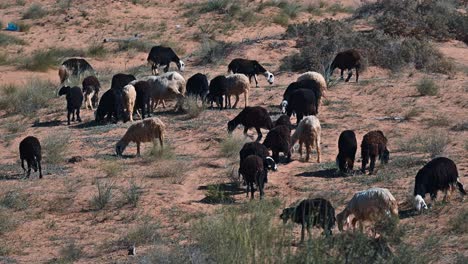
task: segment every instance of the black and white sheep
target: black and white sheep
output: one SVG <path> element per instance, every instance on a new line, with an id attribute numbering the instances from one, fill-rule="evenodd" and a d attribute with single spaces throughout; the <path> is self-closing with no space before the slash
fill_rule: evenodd
<path id="1" fill-rule="evenodd" d="M 460 180 L 456 165 L 452 160 L 445 157 L 439 157 L 430 161 L 419 170 L 415 178 L 414 197 L 415 195 L 415 206 L 418 211 L 422 209 L 427 209 L 427 206 L 424 200 L 426 194 L 429 193 L 432 200 L 436 199 L 438 191 L 445 191 L 444 201 L 448 199 L 448 193 L 457 187 L 462 196 L 466 195 L 463 185 Z"/>
<path id="2" fill-rule="evenodd" d="M 91 74 L 95 75 L 95 71 L 91 65 L 84 59 L 80 58 L 71 58 L 66 60 L 65 60 L 59 68 L 58 74 L 60 79 L 60 83 L 62 84 L 66 81 L 72 76 L 74 77 L 78 77 L 82 75 L 87 72 Z"/>
<path id="3" fill-rule="evenodd" d="M 354 166 L 355 156 L 357 149 L 357 142 L 355 133 L 351 130 L 345 130 L 340 134 L 338 142 L 338 150 L 339 152 L 336 159 L 337 166 L 342 173 L 347 173 L 348 171 L 352 171 Z"/>
<path id="4" fill-rule="evenodd" d="M 216 102 L 221 111 L 223 108 L 223 96 L 225 96 L 225 102 L 226 100 L 225 106 L 227 109 L 227 94 L 226 77 L 223 75 L 219 75 L 214 78 L 210 81 L 209 88 L 209 92 L 207 96 L 207 101 L 211 104 L 211 108 L 213 108 L 213 102 Z"/>
<path id="5" fill-rule="evenodd" d="M 291 118 L 292 113 L 296 113 L 297 121 L 298 125 L 304 116 L 314 115 L 318 115 L 318 101 L 314 91 L 306 89 L 300 89 L 293 92 L 290 97 L 287 105 L 286 106 L 286 114 Z"/>
<path id="6" fill-rule="evenodd" d="M 283 125 L 289 127 L 291 129 L 292 129 L 292 125 L 290 119 L 290 117 L 286 115 L 281 115 L 274 123 L 274 127 L 275 127 Z"/>
<path id="7" fill-rule="evenodd" d="M 281 126 L 277 126 L 271 129 L 268 133 L 263 143 L 267 148 L 271 150 L 273 154 L 272 157 L 277 164 L 279 161 L 279 153 L 282 152 L 286 157 L 286 162 L 289 162 L 291 159 L 291 132 L 290 127 L 282 125 Z"/>
<path id="8" fill-rule="evenodd" d="M 131 83 L 135 88 L 136 92 L 136 95 L 135 110 L 140 110 L 142 115 L 141 117 L 143 120 L 147 114 L 148 118 L 150 116 L 151 108 L 150 100 L 151 96 L 151 88 L 148 82 L 139 80 Z"/>
<path id="9" fill-rule="evenodd" d="M 99 93 L 101 86 L 99 80 L 94 76 L 88 76 L 83 80 L 82 85 L 83 92 L 84 96 L 85 105 L 85 109 L 88 109 L 88 105 L 92 111 L 93 109 L 94 111 L 94 107 L 96 107 L 98 103 L 99 97 Z"/>
<path id="10" fill-rule="evenodd" d="M 190 77 L 187 81 L 186 85 L 186 89 L 187 95 L 188 95 L 194 96 L 196 100 L 199 96 L 203 103 L 204 102 L 209 91 L 209 85 L 208 81 L 207 76 L 201 73 L 197 73 Z"/>
<path id="11" fill-rule="evenodd" d="M 309 90 L 313 92 L 315 100 L 314 104 L 316 108 L 315 111 L 318 115 L 318 108 L 320 104 L 322 96 L 323 90 L 322 84 L 314 80 L 307 79 L 299 81 L 295 82 L 294 82 L 289 85 L 285 91 L 283 95 L 283 100 L 281 104 L 282 113 L 286 113 L 287 106 L 292 103 L 290 102 L 292 95 L 292 94 L 299 90 Z"/>
<path id="12" fill-rule="evenodd" d="M 382 164 L 388 163 L 390 154 L 387 148 L 387 139 L 384 135 L 382 131 L 378 130 L 374 130 L 376 131 L 371 131 L 364 135 L 361 145 L 361 151 L 362 165 L 361 172 L 365 174 L 366 166 L 370 161 L 369 174 L 372 174 L 374 171 L 376 158 L 378 157 Z"/>
<path id="13" fill-rule="evenodd" d="M 239 153 L 240 157 L 240 163 L 241 165 L 245 158 L 251 155 L 256 155 L 262 158 L 264 166 L 265 166 L 265 183 L 268 182 L 267 174 L 268 170 L 276 171 L 277 170 L 277 166 L 275 161 L 274 161 L 272 157 L 270 157 L 268 148 L 266 147 L 262 144 L 258 142 L 247 142 L 249 143 L 245 143 Z M 241 174 L 239 170 L 239 175 Z"/>
<path id="14" fill-rule="evenodd" d="M 109 89 L 111 90 L 106 91 L 101 97 L 96 111 L 95 112 L 95 121 L 99 123 L 104 121 L 104 119 L 107 119 L 107 121 L 111 121 L 114 117 L 116 121 L 117 120 L 116 105 L 115 101 L 116 99 L 113 90 Z"/>
<path id="15" fill-rule="evenodd" d="M 70 125 L 70 116 L 73 116 L 72 117 L 71 121 L 75 121 L 75 114 L 76 112 L 77 121 L 80 122 L 82 121 L 80 115 L 80 109 L 82 105 L 83 101 L 83 95 L 82 90 L 81 88 L 76 86 L 72 87 L 67 86 L 63 86 L 59 91 L 59 96 L 66 95 L 67 107 L 67 124 Z"/>
<path id="16" fill-rule="evenodd" d="M 152 73 L 156 75 L 158 74 L 158 68 L 165 65 L 164 72 L 168 72 L 171 61 L 175 63 L 180 71 L 184 71 L 185 67 L 184 63 L 176 54 L 170 47 L 160 46 L 155 46 L 151 48 L 151 49 L 149 54 L 147 58 L 148 63 L 151 64 Z"/>
<path id="17" fill-rule="evenodd" d="M 160 119 L 156 118 L 152 118 L 141 121 L 130 126 L 124 136 L 120 139 L 116 145 L 116 155 L 121 156 L 126 148 L 130 142 L 135 142 L 137 146 L 137 156 L 140 156 L 140 144 L 146 142 L 153 142 L 155 145 L 158 138 L 161 148 L 163 148 L 163 143 L 165 135 L 165 125 Z"/>
<path id="18" fill-rule="evenodd" d="M 262 137 L 261 128 L 269 130 L 273 128 L 273 124 L 268 112 L 265 108 L 258 106 L 253 107 L 247 107 L 242 110 L 235 118 L 228 122 L 228 132 L 231 133 L 240 124 L 244 126 L 244 135 L 247 136 L 247 131 L 251 128 L 255 128 L 258 134 L 256 141 L 260 141 Z"/>
<path id="19" fill-rule="evenodd" d="M 346 68 L 348 71 L 348 75 L 345 81 L 346 82 L 348 82 L 352 76 L 352 69 L 354 68 L 356 71 L 356 82 L 358 82 L 359 76 L 359 71 L 361 67 L 361 57 L 358 51 L 353 49 L 349 49 L 351 50 L 346 50 L 338 53 L 334 59 L 330 66 L 330 71 L 329 75 L 331 76 L 336 68 L 339 68 L 341 71 L 341 79 L 345 79 L 343 77 L 343 72 Z"/>
<path id="20" fill-rule="evenodd" d="M 42 174 L 41 161 L 42 158 L 41 145 L 39 141 L 36 137 L 32 136 L 28 136 L 21 141 L 19 145 L 19 149 L 21 162 L 21 166 L 26 173 L 24 165 L 24 161 L 26 161 L 28 169 L 27 170 L 27 177 L 30 177 L 31 167 L 36 173 L 39 169 L 39 178 L 42 178 Z"/>
<path id="21" fill-rule="evenodd" d="M 260 199 L 262 199 L 264 195 L 264 187 L 266 175 L 267 173 L 262 158 L 256 155 L 249 155 L 244 159 L 239 168 L 239 172 L 243 177 L 247 185 L 246 192 L 248 198 L 249 189 L 251 193 L 251 199 L 254 199 L 254 194 L 255 190 L 254 187 L 254 183 L 258 187 L 260 194 Z"/>
<path id="22" fill-rule="evenodd" d="M 336 220 L 335 217 L 335 210 L 331 203 L 327 200 L 322 198 L 315 198 L 313 199 L 307 199 L 303 200 L 296 206 L 283 209 L 282 213 L 280 217 L 285 224 L 290 219 L 295 223 L 301 224 L 301 244 L 304 240 L 305 230 L 306 228 L 309 236 L 311 237 L 310 227 L 321 227 L 324 231 L 325 235 L 332 235 L 332 229 L 335 225 Z"/>
<path id="23" fill-rule="evenodd" d="M 269 84 L 273 84 L 274 80 L 274 75 L 270 72 L 265 69 L 258 61 L 254 60 L 250 60 L 239 58 L 237 58 L 232 60 L 228 66 L 228 72 L 245 74 L 249 77 L 249 81 L 251 84 L 251 80 L 253 76 L 256 84 L 256 87 L 258 87 L 257 74 L 263 74 L 267 80 Z"/>

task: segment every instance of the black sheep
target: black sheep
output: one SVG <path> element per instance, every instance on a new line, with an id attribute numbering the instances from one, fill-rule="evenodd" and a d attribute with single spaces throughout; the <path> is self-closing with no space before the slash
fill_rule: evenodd
<path id="1" fill-rule="evenodd" d="M 225 102 L 226 100 L 225 107 L 227 108 L 227 95 L 226 77 L 222 75 L 219 75 L 214 78 L 210 81 L 209 88 L 209 92 L 207 96 L 207 101 L 211 103 L 211 108 L 213 108 L 213 101 L 214 103 L 215 101 L 222 111 L 223 107 L 223 96 L 225 96 Z"/>
<path id="2" fill-rule="evenodd" d="M 352 49 L 341 52 L 339 52 L 334 59 L 330 67 L 330 76 L 332 75 L 333 71 L 338 67 L 341 71 L 341 79 L 345 79 L 343 77 L 343 72 L 346 68 L 348 71 L 348 76 L 345 81 L 347 83 L 352 76 L 352 69 L 355 68 L 356 72 L 356 82 L 358 82 L 359 76 L 359 70 L 361 66 L 361 57 L 358 51 L 353 49 Z"/>
<path id="3" fill-rule="evenodd" d="M 264 164 L 265 174 L 265 183 L 268 183 L 267 172 L 269 170 L 277 171 L 277 166 L 273 159 L 269 156 L 269 152 L 267 148 L 262 144 L 258 142 L 247 142 L 249 143 L 245 143 L 239 153 L 240 157 L 240 164 L 243 164 L 242 163 L 247 156 L 252 155 L 256 155 L 262 158 Z M 240 175 L 240 170 L 239 173 Z"/>
<path id="4" fill-rule="evenodd" d="M 318 112 L 318 107 L 322 97 L 322 91 L 321 84 L 318 82 L 314 80 L 308 79 L 299 81 L 290 84 L 285 91 L 283 95 L 283 100 L 281 103 L 282 113 L 286 113 L 286 111 L 287 105 L 291 102 L 289 102 L 292 94 L 298 90 L 303 89 L 307 89 L 313 91 L 317 102 L 316 103 L 317 108 L 316 109 L 317 114 Z"/>
<path id="5" fill-rule="evenodd" d="M 250 60 L 239 58 L 237 58 L 232 60 L 228 66 L 228 72 L 230 71 L 233 73 L 241 73 L 247 75 L 249 78 L 250 84 L 253 76 L 256 83 L 256 87 L 258 87 L 258 83 L 256 75 L 259 74 L 263 74 L 267 80 L 270 84 L 273 84 L 274 80 L 274 75 L 268 71 L 255 60 Z"/>
<path id="6" fill-rule="evenodd" d="M 370 158 L 370 163 L 369 174 L 372 174 L 374 170 L 376 158 L 378 157 L 382 164 L 388 163 L 389 157 L 389 152 L 387 148 L 387 139 L 384 135 L 382 131 L 378 130 L 374 131 L 371 131 L 364 135 L 361 145 L 362 168 L 361 169 L 362 173 L 365 173 L 366 166 Z"/>
<path id="7" fill-rule="evenodd" d="M 151 48 L 151 49 L 149 54 L 147 58 L 148 63 L 150 63 L 152 68 L 152 73 L 156 75 L 158 74 L 158 68 L 165 65 L 164 72 L 168 72 L 169 68 L 171 62 L 175 62 L 177 66 L 180 71 L 184 71 L 185 66 L 184 62 L 180 59 L 172 49 L 173 48 L 162 46 L 155 46 Z"/>
<path id="8" fill-rule="evenodd" d="M 117 113 L 117 120 L 123 119 L 125 115 L 124 114 L 123 88 L 131 82 L 137 79 L 133 75 L 129 74 L 117 73 L 119 74 L 115 74 L 112 78 L 111 85 L 111 91 L 113 91 L 115 98 L 114 104 L 115 110 L 116 115 Z"/>
<path id="9" fill-rule="evenodd" d="M 197 73 L 191 77 L 187 80 L 186 87 L 186 91 L 188 95 L 190 95 L 195 96 L 195 100 L 199 96 L 202 101 L 202 102 L 206 100 L 205 99 L 209 91 L 209 87 L 208 80 L 206 75 L 199 73 Z"/>
<path id="10" fill-rule="evenodd" d="M 291 133 L 290 127 L 282 125 L 273 128 L 269 131 L 263 143 L 268 149 L 272 150 L 273 155 L 272 156 L 275 162 L 278 163 L 279 161 L 279 153 L 282 152 L 286 157 L 288 163 L 291 159 L 291 138 L 290 131 Z"/>
<path id="11" fill-rule="evenodd" d="M 314 199 L 306 199 L 300 202 L 298 206 L 294 207 L 285 208 L 280 216 L 285 224 L 290 219 L 296 223 L 301 224 L 301 244 L 304 240 L 304 229 L 307 228 L 308 235 L 311 237 L 310 228 L 313 227 L 319 227 L 323 229 L 326 235 L 332 235 L 332 229 L 334 226 L 336 221 L 335 216 L 335 210 L 331 203 L 327 200 L 322 198 L 316 198 Z"/>
<path id="12" fill-rule="evenodd" d="M 256 155 L 248 155 L 243 161 L 240 166 L 239 171 L 247 185 L 246 192 L 248 198 L 249 188 L 251 193 L 251 199 L 254 199 L 254 194 L 255 190 L 254 187 L 254 183 L 258 187 L 260 194 L 260 199 L 262 199 L 264 195 L 264 187 L 266 172 L 263 162 L 262 158 Z"/>
<path id="13" fill-rule="evenodd" d="M 262 137 L 261 128 L 267 129 L 269 130 L 274 127 L 271 119 L 266 109 L 262 107 L 257 106 L 255 107 L 247 107 L 242 110 L 235 118 L 228 122 L 228 132 L 230 133 L 241 123 L 244 127 L 244 135 L 248 136 L 247 135 L 247 131 L 251 128 L 255 128 L 258 134 L 256 141 L 260 141 Z"/>
<path id="14" fill-rule="evenodd" d="M 113 117 L 117 120 L 117 115 L 115 111 L 115 98 L 114 94 L 112 90 L 107 90 L 101 97 L 99 104 L 95 113 L 95 121 L 98 122 L 103 122 L 106 117 L 107 117 L 107 121 L 111 121 Z"/>
<path id="15" fill-rule="evenodd" d="M 82 85 L 85 103 L 85 107 L 86 109 L 89 104 L 92 111 L 94 106 L 95 107 L 96 107 L 98 103 L 99 97 L 99 93 L 101 86 L 99 80 L 94 76 L 88 76 L 83 80 Z"/>
<path id="16" fill-rule="evenodd" d="M 147 81 L 138 81 L 133 83 L 134 88 L 135 86 L 136 95 L 135 106 L 135 110 L 140 110 L 142 115 L 142 119 L 144 119 L 147 114 L 148 118 L 150 115 L 151 109 L 150 98 L 151 88 Z"/>
<path id="17" fill-rule="evenodd" d="M 414 194 L 416 203 L 416 208 L 419 212 L 423 208 L 427 208 L 424 198 L 427 193 L 429 193 L 432 200 L 436 199 L 438 191 L 445 191 L 444 201 L 447 199 L 447 193 L 451 191 L 452 188 L 458 187 L 459 192 L 463 195 L 466 195 L 463 185 L 460 181 L 458 171 L 456 165 L 452 160 L 445 157 L 439 157 L 430 161 L 419 170 L 415 178 Z"/>
<path id="18" fill-rule="evenodd" d="M 95 72 L 93 68 L 85 59 L 79 58 L 72 58 L 65 60 L 60 67 L 58 72 L 60 79 L 61 84 L 65 82 L 71 76 L 79 76 L 86 72 L 90 73 L 95 74 Z"/>
<path id="19" fill-rule="evenodd" d="M 274 123 L 274 127 L 275 127 L 279 126 L 284 125 L 290 128 L 291 129 L 292 129 L 292 125 L 290 121 L 290 117 L 286 115 L 281 115 Z"/>
<path id="20" fill-rule="evenodd" d="M 59 91 L 59 96 L 66 95 L 67 107 L 67 124 L 70 125 L 70 117 L 72 114 L 72 118 L 71 121 L 75 121 L 75 114 L 76 112 L 77 121 L 80 122 L 82 121 L 80 117 L 80 109 L 82 105 L 83 99 L 83 94 L 81 88 L 76 86 L 70 88 L 69 86 L 63 86 Z"/>
<path id="21" fill-rule="evenodd" d="M 345 130 L 340 134 L 338 142 L 338 150 L 339 152 L 336 159 L 339 168 L 341 172 L 346 173 L 353 170 L 354 163 L 355 159 L 355 155 L 357 150 L 357 142 L 355 133 L 351 130 Z"/>
<path id="22" fill-rule="evenodd" d="M 297 119 L 297 125 L 302 120 L 303 116 L 313 115 L 317 115 L 318 103 L 314 91 L 306 89 L 300 89 L 295 91 L 291 94 L 290 99 L 286 107 L 286 112 L 289 117 L 291 116 L 293 112 L 296 113 Z"/>
<path id="23" fill-rule="evenodd" d="M 19 149 L 21 162 L 21 166 L 26 173 L 26 170 L 24 164 L 25 159 L 28 167 L 27 172 L 27 177 L 30 177 L 31 167 L 36 173 L 39 169 L 39 178 L 42 178 L 42 174 L 41 161 L 42 157 L 40 141 L 34 136 L 28 136 L 21 141 L 19 145 Z"/>

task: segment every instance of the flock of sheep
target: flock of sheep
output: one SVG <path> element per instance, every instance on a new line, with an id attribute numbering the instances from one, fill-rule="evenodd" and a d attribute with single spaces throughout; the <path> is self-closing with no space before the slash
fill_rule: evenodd
<path id="1" fill-rule="evenodd" d="M 175 111 L 180 109 L 185 95 L 191 95 L 207 103 L 216 103 L 219 109 L 231 107 L 236 108 L 240 95 L 244 94 L 244 109 L 227 124 L 229 134 L 239 125 L 244 126 L 244 135 L 251 128 L 255 128 L 258 134 L 257 140 L 245 144 L 240 152 L 239 175 L 242 175 L 248 196 L 250 190 L 252 200 L 256 189 L 260 191 L 260 198 L 264 197 L 264 186 L 268 181 L 268 170 L 277 170 L 281 152 L 285 156 L 286 162 L 290 162 L 294 144 L 299 141 L 299 153 L 302 158 L 302 145 L 306 150 L 305 162 L 309 160 L 313 147 L 317 153 L 317 162 L 321 162 L 320 142 L 321 138 L 321 125 L 317 117 L 322 98 L 328 89 L 324 76 L 316 72 L 307 72 L 303 74 L 285 90 L 280 107 L 283 113 L 274 123 L 265 108 L 258 106 L 248 106 L 248 97 L 252 76 L 258 86 L 257 75 L 262 73 L 271 85 L 274 81 L 274 75 L 255 61 L 243 59 L 234 59 L 227 68 L 233 74 L 216 76 L 209 82 L 206 75 L 198 73 L 189 78 L 186 82 L 182 75 L 176 72 L 168 72 L 170 63 L 175 62 L 180 71 L 184 71 L 185 65 L 170 47 L 156 46 L 151 49 L 148 59 L 154 75 L 137 79 L 132 75 L 120 73 L 113 76 L 110 89 L 99 98 L 100 84 L 91 65 L 83 59 L 73 58 L 64 62 L 59 69 L 59 76 L 63 86 L 59 91 L 59 95 L 65 95 L 67 103 L 67 123 L 76 120 L 81 123 L 80 110 L 84 100 L 86 109 L 95 109 L 95 121 L 99 123 L 106 121 L 132 121 L 135 113 L 143 120 L 130 126 L 125 134 L 117 143 L 115 149 L 117 155 L 121 156 L 130 142 L 136 142 L 139 157 L 141 142 L 154 142 L 158 139 L 162 148 L 167 127 L 157 118 L 149 118 L 159 103 L 165 107 L 166 100 L 177 100 Z M 297 206 L 284 209 L 281 217 L 285 222 L 289 219 L 302 225 L 301 241 L 304 239 L 304 230 L 314 226 L 323 228 L 328 236 L 337 221 L 339 230 L 343 230 L 343 226 L 354 227 L 359 221 L 361 230 L 363 221 L 376 221 L 383 217 L 398 216 L 398 203 L 388 189 L 372 188 L 355 194 L 343 211 L 335 216 L 335 210 L 331 203 L 323 198 L 307 199 L 300 202 Z M 427 208 L 424 198 L 428 192 L 434 201 L 438 191 L 444 191 L 446 195 L 456 188 L 465 196 L 466 193 L 459 179 L 455 163 L 448 158 L 438 157 L 426 164 L 417 174 L 415 179 L 414 196 L 415 208 L 419 211 Z M 365 134 L 361 143 L 362 173 L 366 173 L 366 166 L 370 161 L 369 174 L 373 174 L 377 158 L 383 163 L 389 162 L 389 152 L 387 148 L 387 139 L 382 131 L 376 130 Z M 354 131 L 346 130 L 341 133 L 338 140 L 337 166 L 342 173 L 352 173 L 358 145 Z M 41 147 L 38 138 L 30 136 L 21 141 L 19 147 L 22 168 L 26 171 L 23 161 L 27 162 L 27 178 L 32 170 L 39 171 L 39 177 L 42 178 L 41 161 Z M 358 81 L 360 65 L 360 54 L 354 50 L 348 50 L 337 54 L 330 67 L 330 73 L 336 68 L 340 68 L 342 80 L 344 70 L 348 70 L 347 82 L 351 77 L 353 68 L 356 72 L 356 82 Z M 70 77 L 82 74 L 84 72 L 92 73 L 82 81 L 82 88 L 77 86 L 71 87 L 64 85 Z M 294 128 L 289 118 L 294 114 L 297 118 L 297 124 Z M 262 144 L 262 129 L 270 130 Z M 159 67 L 164 67 L 164 73 L 157 76 Z M 230 96 L 235 96 L 236 100 L 232 106 Z"/>

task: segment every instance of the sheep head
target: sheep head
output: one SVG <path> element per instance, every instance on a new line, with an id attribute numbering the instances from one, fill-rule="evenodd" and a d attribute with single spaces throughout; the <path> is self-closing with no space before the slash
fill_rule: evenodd
<path id="1" fill-rule="evenodd" d="M 281 213 L 280 217 L 283 221 L 284 224 L 286 224 L 289 219 L 292 218 L 292 217 L 294 213 L 295 209 L 294 207 L 291 207 L 283 209 L 282 214 Z"/>
<path id="2" fill-rule="evenodd" d="M 285 114 L 286 113 L 286 109 L 288 105 L 288 101 L 287 100 L 283 100 L 280 105 L 282 114 Z"/>
<path id="3" fill-rule="evenodd" d="M 389 160 L 390 156 L 389 150 L 386 148 L 385 148 L 382 155 L 381 159 L 383 164 L 387 164 Z"/>
<path id="4" fill-rule="evenodd" d="M 70 91 L 71 87 L 69 86 L 63 86 L 59 91 L 58 95 L 60 96 L 65 95 Z"/>
<path id="5" fill-rule="evenodd" d="M 267 71 L 264 74 L 265 77 L 270 85 L 274 83 L 274 76 L 271 72 Z"/>
<path id="6" fill-rule="evenodd" d="M 122 140 L 121 140 L 116 144 L 116 148 L 115 148 L 117 156 L 122 156 L 122 155 L 128 144 L 128 143 Z"/>
<path id="7" fill-rule="evenodd" d="M 414 200 L 414 204 L 417 211 L 421 211 L 422 209 L 426 210 L 428 209 L 427 205 L 421 195 L 416 195 Z"/>
<path id="8" fill-rule="evenodd" d="M 238 124 L 234 121 L 236 120 L 232 120 L 228 122 L 228 133 L 232 133 L 237 126 Z"/>
<path id="9" fill-rule="evenodd" d="M 178 68 L 178 69 L 183 72 L 185 69 L 185 63 L 181 60 L 180 60 L 176 63 Z"/>
<path id="10" fill-rule="evenodd" d="M 272 157 L 266 157 L 265 160 L 266 166 L 267 164 L 267 169 L 274 170 L 272 171 L 277 171 L 278 167 L 277 169 L 277 165 L 276 163 Z"/>

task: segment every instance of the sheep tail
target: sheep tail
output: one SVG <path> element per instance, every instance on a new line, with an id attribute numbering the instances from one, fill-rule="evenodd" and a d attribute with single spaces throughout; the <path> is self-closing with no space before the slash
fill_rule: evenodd
<path id="1" fill-rule="evenodd" d="M 467 194 L 465 190 L 464 189 L 463 184 L 458 180 L 460 179 L 457 179 L 457 183 L 456 183 L 459 190 L 463 195 L 466 195 Z"/>

